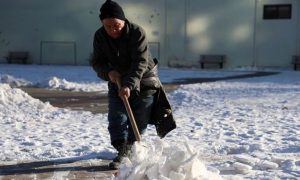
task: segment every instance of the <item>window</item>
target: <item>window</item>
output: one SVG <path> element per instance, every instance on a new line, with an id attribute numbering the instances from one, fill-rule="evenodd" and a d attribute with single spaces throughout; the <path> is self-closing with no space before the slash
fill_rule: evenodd
<path id="1" fill-rule="evenodd" d="M 263 12 L 263 19 L 291 19 L 292 5 L 290 4 L 278 4 L 276 5 L 264 5 Z"/>

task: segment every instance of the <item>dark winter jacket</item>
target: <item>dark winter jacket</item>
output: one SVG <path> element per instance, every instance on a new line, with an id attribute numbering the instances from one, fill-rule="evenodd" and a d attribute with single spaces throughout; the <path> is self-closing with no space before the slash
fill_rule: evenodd
<path id="1" fill-rule="evenodd" d="M 92 67 L 96 71 L 98 76 L 104 80 L 109 81 L 108 72 L 114 70 L 118 71 L 122 77 L 122 86 L 126 86 L 133 90 L 138 92 L 149 89 L 157 89 L 160 85 L 157 73 L 157 69 L 156 64 L 152 58 L 149 49 L 144 30 L 139 26 L 126 20 L 125 27 L 124 31 L 122 35 L 119 39 L 113 39 L 108 35 L 103 27 L 97 30 L 94 36 L 94 50 L 91 62 Z"/>
<path id="2" fill-rule="evenodd" d="M 91 62 L 92 67 L 96 71 L 98 76 L 104 80 L 109 81 L 108 72 L 112 70 L 118 71 L 122 77 L 122 85 L 128 87 L 139 94 L 139 93 L 148 94 L 148 92 L 154 92 L 154 102 L 150 124 L 155 124 L 158 135 L 162 138 L 171 131 L 176 128 L 176 124 L 172 114 L 171 107 L 158 77 L 157 68 L 157 60 L 152 58 L 149 49 L 144 30 L 141 27 L 126 20 L 125 30 L 119 39 L 113 39 L 108 35 L 103 27 L 97 30 L 94 37 L 94 50 Z"/>

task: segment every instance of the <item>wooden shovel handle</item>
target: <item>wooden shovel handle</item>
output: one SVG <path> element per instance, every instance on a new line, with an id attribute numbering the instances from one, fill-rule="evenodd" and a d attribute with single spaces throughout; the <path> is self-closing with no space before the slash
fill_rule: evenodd
<path id="1" fill-rule="evenodd" d="M 133 113 L 128 100 L 128 97 L 124 96 L 121 96 L 121 98 L 124 104 L 130 121 L 135 137 L 137 141 L 141 141 L 141 137 L 137 126 L 136 123 Z M 118 89 L 120 90 L 122 86 L 121 87 L 121 83 L 120 80 L 117 80 Z"/>

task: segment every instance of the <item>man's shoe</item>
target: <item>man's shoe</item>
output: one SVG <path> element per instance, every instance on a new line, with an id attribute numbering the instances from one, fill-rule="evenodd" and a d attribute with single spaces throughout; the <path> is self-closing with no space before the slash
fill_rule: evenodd
<path id="1" fill-rule="evenodd" d="M 117 170 L 118 169 L 120 164 L 124 157 L 128 157 L 130 153 L 131 147 L 131 145 L 128 145 L 126 141 L 122 140 L 117 140 L 119 141 L 114 141 L 112 144 L 118 152 L 118 155 L 114 158 L 112 162 L 109 163 L 109 168 L 113 170 Z"/>
<path id="2" fill-rule="evenodd" d="M 124 157 L 127 157 L 125 156 L 121 156 L 118 154 L 119 155 L 115 157 L 112 162 L 109 163 L 109 168 L 113 170 L 115 170 L 119 169 L 119 166 Z"/>

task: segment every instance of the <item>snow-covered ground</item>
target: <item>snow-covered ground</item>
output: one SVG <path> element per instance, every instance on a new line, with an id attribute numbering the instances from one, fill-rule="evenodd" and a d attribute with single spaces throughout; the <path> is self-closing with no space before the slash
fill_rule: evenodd
<path id="1" fill-rule="evenodd" d="M 218 174 L 225 179 L 300 179 L 300 72 L 290 71 L 280 71 L 280 73 L 270 76 L 184 85 L 168 95 L 173 108 L 178 127 L 162 140 L 158 139 L 154 127 L 150 126 L 147 132 L 143 137 L 143 142 L 135 146 L 132 158 L 124 161 L 119 177 L 142 176 L 146 175 L 151 179 L 168 177 L 172 179 L 190 179 L 194 177 L 206 177 L 212 179 L 218 178 Z M 111 147 L 107 130 L 107 114 L 93 114 L 89 112 L 79 111 L 57 108 L 33 98 L 21 90 L 14 87 L 23 86 L 31 86 L 78 91 L 98 91 L 104 94 L 107 90 L 106 83 L 98 79 L 90 67 L 86 66 L 68 66 L 6 65 L 0 64 L 0 161 L 51 160 L 69 158 L 77 158 L 88 159 L 100 157 L 105 158 L 112 158 L 115 154 L 115 150 Z M 160 69 L 159 74 L 163 82 L 170 82 L 175 79 L 187 77 L 221 77 L 250 73 L 245 71 L 229 71 Z"/>

